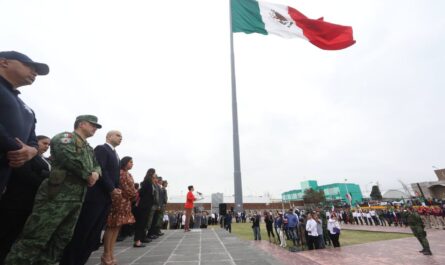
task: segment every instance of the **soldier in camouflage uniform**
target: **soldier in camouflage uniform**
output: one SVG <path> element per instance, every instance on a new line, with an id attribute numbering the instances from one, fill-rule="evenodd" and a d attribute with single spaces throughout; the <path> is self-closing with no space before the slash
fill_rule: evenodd
<path id="1" fill-rule="evenodd" d="M 425 255 L 432 255 L 426 235 L 425 227 L 420 216 L 419 215 L 416 210 L 411 207 L 409 207 L 407 213 L 406 211 L 406 216 L 407 222 L 411 229 L 414 235 L 419 241 L 423 248 L 420 252 L 424 254 Z"/>
<path id="2" fill-rule="evenodd" d="M 64 249 L 71 239 L 82 205 L 86 191 L 88 186 L 93 186 L 101 173 L 100 165 L 95 160 L 93 150 L 87 142 L 86 139 L 94 135 L 96 130 L 102 126 L 97 123 L 97 117 L 90 115 L 77 116 L 74 127 L 74 133 L 66 132 L 58 134 L 51 139 L 51 154 L 53 159 L 52 170 L 49 177 L 40 186 L 36 196 L 33 210 L 25 225 L 22 235 L 12 248 L 5 262 L 6 265 L 43 265 L 54 264 L 60 261 Z"/>

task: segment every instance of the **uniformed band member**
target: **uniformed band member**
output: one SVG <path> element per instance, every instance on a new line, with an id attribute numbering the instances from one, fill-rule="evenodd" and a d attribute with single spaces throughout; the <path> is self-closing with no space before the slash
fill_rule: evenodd
<path id="1" fill-rule="evenodd" d="M 414 207 L 408 207 L 407 210 L 408 210 L 407 215 L 407 221 L 414 235 L 419 241 L 422 246 L 422 250 L 418 251 L 426 255 L 432 255 L 432 253 L 429 246 L 429 243 L 426 237 L 426 233 L 424 223 L 423 223 L 421 218 L 417 212 L 412 208 Z"/>
<path id="2" fill-rule="evenodd" d="M 52 168 L 49 178 L 42 183 L 36 195 L 33 211 L 27 221 L 22 234 L 12 248 L 5 261 L 6 265 L 43 265 L 54 264 L 60 261 L 64 249 L 70 240 L 79 215 L 86 192 L 87 186 L 93 186 L 101 174 L 100 166 L 95 160 L 93 150 L 85 139 L 93 136 L 97 129 L 101 127 L 96 116 L 90 115 L 77 116 L 74 126 L 74 133 L 67 132 L 59 133 L 51 139 L 51 153 L 53 161 Z"/>
<path id="3" fill-rule="evenodd" d="M 34 113 L 19 97 L 20 92 L 17 89 L 22 86 L 31 85 L 34 81 L 37 75 L 45 75 L 49 73 L 49 67 L 45 64 L 34 62 L 26 55 L 13 51 L 0 52 L 0 199 L 7 184 L 11 172 L 11 168 L 21 167 L 26 162 L 30 160 L 38 153 L 37 148 L 38 147 L 35 132 L 35 117 Z"/>

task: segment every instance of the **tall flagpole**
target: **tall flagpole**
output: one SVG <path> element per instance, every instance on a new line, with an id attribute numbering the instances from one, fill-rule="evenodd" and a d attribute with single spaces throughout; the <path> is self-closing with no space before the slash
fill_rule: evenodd
<path id="1" fill-rule="evenodd" d="M 238 121 L 237 107 L 236 84 L 235 70 L 234 49 L 233 41 L 232 18 L 232 0 L 229 0 L 230 26 L 230 39 L 231 61 L 231 73 L 232 95 L 232 108 L 233 130 L 233 141 L 234 163 L 234 177 L 235 207 L 235 211 L 239 212 L 243 212 L 243 200 L 242 185 L 240 163 L 240 151 L 239 144 Z"/>

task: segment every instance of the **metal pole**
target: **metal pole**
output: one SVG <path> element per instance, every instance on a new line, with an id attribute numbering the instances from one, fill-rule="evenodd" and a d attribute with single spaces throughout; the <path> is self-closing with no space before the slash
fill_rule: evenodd
<path id="1" fill-rule="evenodd" d="M 347 185 L 346 186 L 347 179 L 345 179 L 345 182 L 344 185 L 345 183 L 346 193 L 350 196 Z M 349 202 L 349 205 L 352 206 L 352 202 L 348 200 L 350 199 L 347 197 L 346 197 Z"/>
<path id="2" fill-rule="evenodd" d="M 235 68 L 234 49 L 233 41 L 232 20 L 232 0 L 229 0 L 230 26 L 230 41 L 231 63 L 231 73 L 232 95 L 232 108 L 233 130 L 233 141 L 234 163 L 234 182 L 235 204 L 235 211 L 239 212 L 243 212 L 243 200 L 242 185 L 240 163 L 240 152 L 239 143 L 238 122 L 237 107 L 236 84 Z"/>

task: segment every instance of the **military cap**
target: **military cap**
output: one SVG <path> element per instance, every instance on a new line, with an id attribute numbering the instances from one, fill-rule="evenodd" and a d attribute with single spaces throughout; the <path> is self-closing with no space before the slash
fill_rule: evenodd
<path id="1" fill-rule="evenodd" d="M 100 129 L 101 127 L 102 129 L 102 124 L 101 126 L 98 122 L 98 118 L 96 116 L 92 115 L 81 115 L 76 118 L 76 122 L 79 121 L 86 121 L 92 124 L 96 127 Z"/>
<path id="2" fill-rule="evenodd" d="M 49 68 L 47 64 L 35 62 L 27 56 L 24 54 L 14 51 L 3 51 L 1 52 L 0 53 L 0 58 L 2 58 L 10 60 L 16 60 L 25 64 L 33 67 L 38 75 L 47 75 L 49 72 Z"/>

